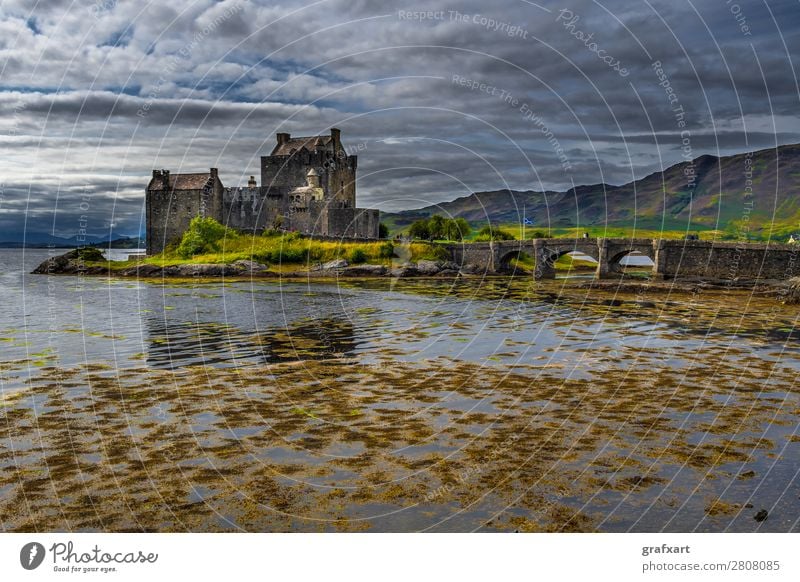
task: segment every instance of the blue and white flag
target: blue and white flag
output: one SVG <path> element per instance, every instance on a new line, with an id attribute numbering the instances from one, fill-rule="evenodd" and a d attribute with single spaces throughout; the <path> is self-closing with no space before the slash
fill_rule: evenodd
<path id="1" fill-rule="evenodd" d="M 533 223 L 531 220 L 525 217 L 523 219 L 523 224 L 528 225 L 532 225 Z"/>

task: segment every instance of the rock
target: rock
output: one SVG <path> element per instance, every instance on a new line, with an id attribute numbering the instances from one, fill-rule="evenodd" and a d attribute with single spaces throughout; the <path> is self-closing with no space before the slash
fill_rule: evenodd
<path id="1" fill-rule="evenodd" d="M 460 266 L 459 270 L 461 274 L 466 274 L 470 275 L 475 274 L 481 274 L 485 272 L 485 270 L 479 266 L 474 264 L 465 264 Z"/>
<path id="2" fill-rule="evenodd" d="M 800 277 L 796 277 L 788 280 L 788 287 L 786 293 L 784 297 L 784 303 L 792 305 L 800 304 Z"/>
<path id="3" fill-rule="evenodd" d="M 168 277 L 173 276 L 180 276 L 180 265 L 171 265 L 163 267 L 161 274 Z"/>
<path id="4" fill-rule="evenodd" d="M 234 262 L 231 266 L 236 269 L 242 271 L 246 273 L 259 273 L 267 270 L 268 269 L 267 265 L 253 261 L 247 260 L 239 260 Z"/>
<path id="5" fill-rule="evenodd" d="M 120 275 L 127 276 L 134 276 L 146 278 L 160 276 L 162 273 L 162 268 L 158 266 L 150 264 L 141 264 L 132 268 L 122 271 Z"/>
<path id="6" fill-rule="evenodd" d="M 177 276 L 182 277 L 210 277 L 233 276 L 242 273 L 242 269 L 232 265 L 218 264 L 183 264 L 177 266 Z"/>
<path id="7" fill-rule="evenodd" d="M 382 265 L 373 265 L 365 264 L 345 268 L 342 273 L 343 276 L 384 276 L 387 272 L 387 268 Z"/>
<path id="8" fill-rule="evenodd" d="M 410 277 L 419 275 L 419 271 L 413 267 L 410 266 L 406 267 L 401 267 L 392 269 L 388 274 L 392 277 L 399 278 Z"/>
<path id="9" fill-rule="evenodd" d="M 343 259 L 336 259 L 326 263 L 322 265 L 321 270 L 333 270 L 346 268 L 349 264 L 347 260 Z"/>
<path id="10" fill-rule="evenodd" d="M 36 267 L 32 272 L 32 274 L 44 274 L 61 273 L 68 262 L 60 257 L 54 257 L 46 260 Z"/>
<path id="11" fill-rule="evenodd" d="M 103 267 L 86 267 L 85 262 L 97 262 L 106 260 L 101 251 L 96 248 L 89 247 L 85 248 L 74 249 L 64 254 L 54 257 L 49 258 L 34 269 L 33 274 L 100 274 L 105 273 L 107 269 Z"/>
<path id="12" fill-rule="evenodd" d="M 459 271 L 459 265 L 452 261 L 437 261 L 437 264 L 440 270 L 448 270 Z"/>
<path id="13" fill-rule="evenodd" d="M 768 511 L 764 509 L 760 509 L 755 515 L 754 518 L 757 522 L 761 522 L 765 521 L 768 517 Z"/>
<path id="14" fill-rule="evenodd" d="M 461 273 L 456 269 L 443 269 L 435 276 L 440 277 L 457 277 L 461 275 Z"/>
<path id="15" fill-rule="evenodd" d="M 441 269 L 439 265 L 436 261 L 425 260 L 421 260 L 416 263 L 415 267 L 419 274 L 424 275 L 434 275 L 438 273 Z"/>

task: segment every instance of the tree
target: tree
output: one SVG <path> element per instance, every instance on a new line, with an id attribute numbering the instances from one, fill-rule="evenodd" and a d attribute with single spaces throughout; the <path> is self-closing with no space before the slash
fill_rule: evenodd
<path id="1" fill-rule="evenodd" d="M 468 222 L 463 218 L 447 219 L 445 228 L 446 232 L 446 238 L 449 240 L 462 240 L 468 237 L 471 232 L 471 228 Z"/>
<path id="2" fill-rule="evenodd" d="M 414 238 L 426 240 L 435 240 L 439 239 L 454 240 L 463 240 L 471 234 L 471 228 L 468 222 L 462 218 L 448 218 L 438 215 L 433 215 L 426 219 L 421 219 L 413 223 L 409 229 L 409 234 Z"/>
<path id="3" fill-rule="evenodd" d="M 419 239 L 426 240 L 430 239 L 430 231 L 427 219 L 423 219 L 415 221 L 410 227 L 409 230 L 409 235 L 413 238 Z"/>
<path id="4" fill-rule="evenodd" d="M 431 240 L 447 238 L 446 227 L 446 219 L 439 215 L 432 215 L 428 220 L 429 237 Z"/>
<path id="5" fill-rule="evenodd" d="M 478 235 L 475 240 L 478 241 L 488 241 L 492 240 L 496 241 L 509 240 L 515 240 L 514 236 L 508 232 L 497 227 L 493 227 L 492 225 L 487 225 L 479 230 Z"/>
<path id="6" fill-rule="evenodd" d="M 389 230 L 387 226 L 383 223 L 379 223 L 379 238 L 381 239 L 385 239 L 389 237 Z"/>

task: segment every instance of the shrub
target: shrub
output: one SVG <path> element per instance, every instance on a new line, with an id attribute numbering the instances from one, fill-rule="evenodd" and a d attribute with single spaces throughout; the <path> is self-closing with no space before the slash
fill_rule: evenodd
<path id="1" fill-rule="evenodd" d="M 389 237 L 389 230 L 387 226 L 383 223 L 379 223 L 379 232 L 378 236 L 380 239 L 384 239 Z"/>
<path id="2" fill-rule="evenodd" d="M 391 242 L 385 242 L 380 245 L 379 250 L 379 258 L 392 258 L 394 255 L 394 244 Z"/>
<path id="3" fill-rule="evenodd" d="M 101 250 L 97 248 L 91 247 L 86 247 L 82 248 L 78 248 L 76 251 L 77 257 L 83 261 L 87 262 L 91 262 L 104 261 L 106 260 Z"/>
<path id="4" fill-rule="evenodd" d="M 181 258 L 187 259 L 199 254 L 217 252 L 220 250 L 219 243 L 223 238 L 234 238 L 237 236 L 234 231 L 229 229 L 212 218 L 206 217 L 196 216 L 191 222 L 189 227 L 184 234 L 176 251 Z"/>
<path id="5" fill-rule="evenodd" d="M 355 248 L 351 250 L 348 259 L 350 263 L 355 264 L 359 264 L 363 263 L 367 261 L 367 256 L 365 252 L 360 248 Z"/>
<path id="6" fill-rule="evenodd" d="M 292 263 L 302 263 L 307 261 L 309 256 L 309 249 L 295 246 L 286 246 L 282 245 L 275 248 L 253 254 L 253 259 L 257 261 L 275 264 Z"/>

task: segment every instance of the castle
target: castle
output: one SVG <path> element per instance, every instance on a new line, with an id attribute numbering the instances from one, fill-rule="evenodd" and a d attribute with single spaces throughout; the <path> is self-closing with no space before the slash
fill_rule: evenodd
<path id="1" fill-rule="evenodd" d="M 224 188 L 216 168 L 210 168 L 210 172 L 173 174 L 166 170 L 154 170 L 146 191 L 146 242 L 148 254 L 160 253 L 170 243 L 178 241 L 195 216 L 211 217 L 225 225 L 240 231 L 258 233 L 268 229 L 279 229 L 320 236 L 376 239 L 379 235 L 379 210 L 356 208 L 356 181 L 357 155 L 348 155 L 341 143 L 339 130 L 333 128 L 328 136 L 294 137 L 287 133 L 277 133 L 277 143 L 269 156 L 261 156 L 261 187 L 252 175 L 246 186 Z"/>

